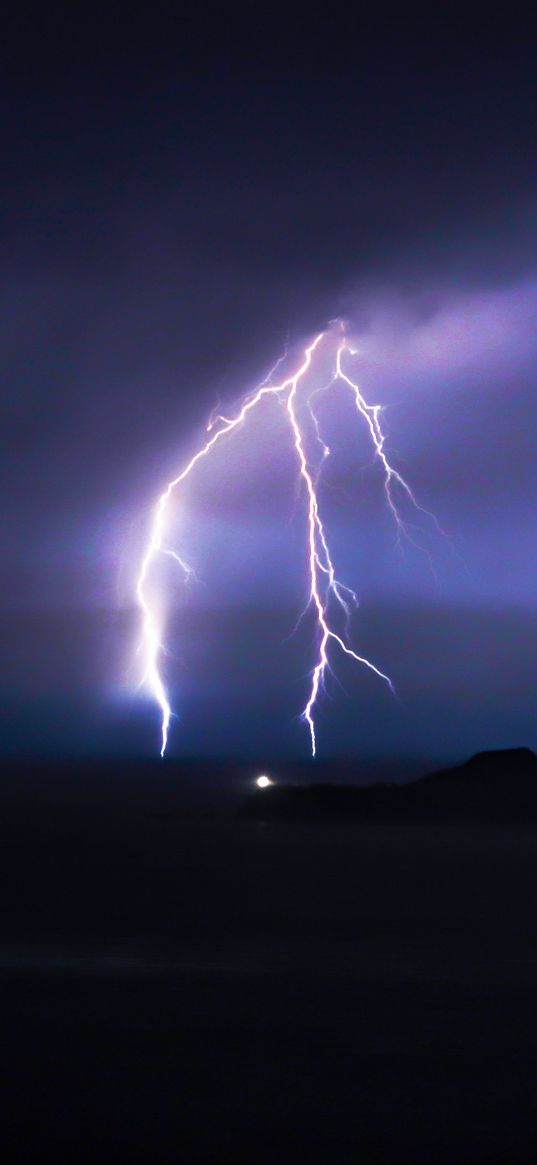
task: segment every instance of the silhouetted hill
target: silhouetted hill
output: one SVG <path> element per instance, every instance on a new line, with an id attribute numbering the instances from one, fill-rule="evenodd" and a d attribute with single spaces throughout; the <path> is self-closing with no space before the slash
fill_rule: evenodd
<path id="1" fill-rule="evenodd" d="M 537 756 L 527 747 L 478 753 L 461 765 L 429 774 L 407 785 L 382 783 L 365 786 L 348 786 L 326 783 L 314 783 L 306 785 L 277 785 L 254 792 L 240 810 L 240 817 L 267 820 L 337 820 L 464 819 L 490 821 L 537 820 Z"/>

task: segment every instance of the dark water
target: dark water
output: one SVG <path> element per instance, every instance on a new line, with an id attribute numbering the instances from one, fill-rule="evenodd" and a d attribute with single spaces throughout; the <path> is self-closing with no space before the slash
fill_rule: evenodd
<path id="1" fill-rule="evenodd" d="M 6 808 L 2 830 L 2 924 L 0 970 L 2 993 L 2 1113 L 0 1143 L 3 1161 L 62 1162 L 530 1162 L 537 1155 L 537 829 L 523 828 L 267 825 L 229 820 L 185 821 L 179 816 L 151 816 L 139 807 L 110 813 L 75 805 L 65 809 L 45 804 Z"/>

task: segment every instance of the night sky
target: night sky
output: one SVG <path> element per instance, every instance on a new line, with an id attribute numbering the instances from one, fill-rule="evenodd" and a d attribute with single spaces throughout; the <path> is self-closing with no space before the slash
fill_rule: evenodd
<path id="1" fill-rule="evenodd" d="M 339 665 L 318 714 L 319 756 L 461 759 L 476 749 L 537 744 L 537 425 L 537 187 L 535 38 L 522 26 L 504 25 L 483 5 L 470 25 L 463 7 L 426 23 L 408 10 L 354 16 L 330 7 L 317 17 L 249 9 L 180 15 L 157 3 L 143 17 L 91 8 L 7 19 L 2 53 L 2 254 L 0 276 L 2 352 L 3 521 L 0 612 L 3 645 L 1 746 L 4 753 L 158 755 L 160 716 L 150 700 L 138 693 L 136 574 L 158 494 L 202 441 L 208 416 L 219 401 L 224 412 L 260 380 L 288 344 L 292 356 L 334 317 L 344 317 L 360 353 L 352 367 L 368 400 L 382 404 L 391 458 L 450 537 L 447 541 L 425 522 L 428 557 L 408 544 L 398 550 L 369 448 L 344 393 L 326 397 L 321 410 L 334 452 L 320 490 L 339 574 L 360 594 L 352 641 L 394 677 L 400 700 L 347 660 Z M 188 589 L 166 569 L 169 610 L 166 674 L 176 712 L 169 749 L 171 756 L 308 757 L 308 736 L 299 720 L 314 656 L 308 621 L 286 642 L 306 598 L 304 509 L 286 433 L 275 405 L 227 443 L 190 484 L 177 519 L 199 581 Z"/>

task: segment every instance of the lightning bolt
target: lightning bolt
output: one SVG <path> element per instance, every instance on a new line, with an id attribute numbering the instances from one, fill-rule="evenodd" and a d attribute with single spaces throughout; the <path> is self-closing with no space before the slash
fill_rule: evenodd
<path id="1" fill-rule="evenodd" d="M 309 593 L 305 612 L 313 609 L 316 626 L 316 661 L 311 672 L 309 694 L 301 716 L 309 731 L 312 757 L 317 753 L 315 709 L 331 665 L 331 649 L 344 654 L 379 677 L 395 696 L 393 681 L 371 661 L 354 650 L 350 642 L 351 610 L 357 603 L 356 593 L 337 577 L 319 507 L 318 490 L 323 466 L 331 451 L 323 439 L 313 403 L 316 396 L 340 381 L 352 391 L 358 413 L 365 423 L 372 443 L 374 455 L 382 469 L 384 493 L 399 539 L 402 534 L 415 545 L 401 512 L 399 497 L 438 524 L 434 516 L 420 506 L 406 481 L 391 463 L 385 449 L 386 438 L 381 425 L 382 406 L 369 404 L 344 367 L 345 357 L 357 355 L 349 345 L 339 321 L 334 321 L 340 333 L 336 349 L 334 370 L 327 384 L 310 392 L 301 392 L 320 346 L 334 335 L 333 327 L 318 334 L 304 350 L 298 367 L 294 373 L 275 384 L 273 378 L 287 356 L 287 350 L 255 391 L 248 395 L 234 416 L 212 415 L 207 426 L 208 438 L 161 494 L 154 508 L 149 538 L 141 563 L 136 586 L 136 595 L 142 618 L 141 653 L 145 662 L 140 686 L 145 686 L 159 707 L 161 716 L 161 757 L 167 746 L 172 710 L 160 669 L 160 659 L 165 652 L 161 614 L 148 592 L 148 581 L 155 560 L 162 554 L 171 556 L 181 569 L 187 583 L 195 577 L 193 569 L 182 556 L 165 544 L 166 519 L 171 496 L 216 445 L 245 422 L 250 414 L 266 396 L 272 396 L 284 403 L 298 465 L 299 474 L 306 496 Z M 306 449 L 304 430 L 300 420 L 302 403 L 307 407 L 321 455 L 317 470 L 311 469 Z M 345 630 L 340 634 L 333 618 L 339 609 Z"/>

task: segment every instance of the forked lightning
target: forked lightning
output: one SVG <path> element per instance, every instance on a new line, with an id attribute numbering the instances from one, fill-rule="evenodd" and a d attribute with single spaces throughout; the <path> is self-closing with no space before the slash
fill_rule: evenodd
<path id="1" fill-rule="evenodd" d="M 317 749 L 315 713 L 333 653 L 342 652 L 377 675 L 394 692 L 393 682 L 372 661 L 356 652 L 350 642 L 351 605 L 357 604 L 354 592 L 338 580 L 321 516 L 318 497 L 320 469 L 331 451 L 322 438 L 313 402 L 320 389 L 308 384 L 317 354 L 331 344 L 334 351 L 333 374 L 327 387 L 340 382 L 352 391 L 358 413 L 364 420 L 377 458 L 382 468 L 385 497 L 399 534 L 409 535 L 398 504 L 398 494 L 423 513 L 406 481 L 391 464 L 385 449 L 386 438 L 381 425 L 382 406 L 369 404 L 345 367 L 349 358 L 357 354 L 350 346 L 340 323 L 336 322 L 306 347 L 295 371 L 275 385 L 271 379 L 285 358 L 280 358 L 268 378 L 252 393 L 247 395 L 239 409 L 231 418 L 219 415 L 210 419 L 207 431 L 211 435 L 161 493 L 154 509 L 149 539 L 141 564 L 135 591 L 143 620 L 140 648 L 144 662 L 141 684 L 149 690 L 161 711 L 161 757 L 167 748 L 172 709 L 161 671 L 161 661 L 164 651 L 160 612 L 149 596 L 148 580 L 155 560 L 162 554 L 172 555 L 188 580 L 195 576 L 193 570 L 184 557 L 165 542 L 165 525 L 169 506 L 178 489 L 199 463 L 210 454 L 213 447 L 246 422 L 249 415 L 265 397 L 278 397 L 284 405 L 307 502 L 307 527 L 309 608 L 313 609 L 316 627 L 316 659 L 311 672 L 308 698 L 300 716 L 308 727 L 313 757 Z M 303 404 L 314 424 L 316 440 L 322 451 L 321 466 L 311 467 L 307 451 L 307 433 L 300 419 Z M 344 631 L 339 633 L 333 617 L 338 607 L 344 615 Z"/>

